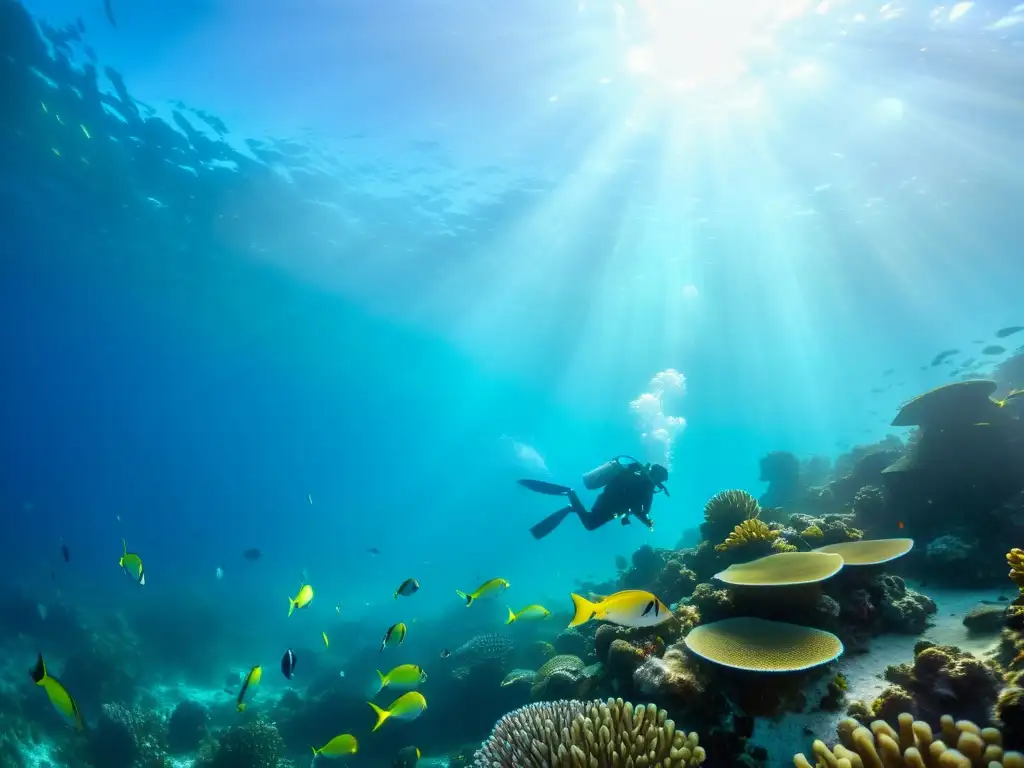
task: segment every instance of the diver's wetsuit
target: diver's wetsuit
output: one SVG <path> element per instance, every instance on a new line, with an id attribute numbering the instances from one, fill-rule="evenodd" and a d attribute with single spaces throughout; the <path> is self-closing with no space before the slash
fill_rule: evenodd
<path id="1" fill-rule="evenodd" d="M 571 512 L 575 512 L 586 530 L 592 531 L 619 517 L 624 525 L 629 523 L 629 514 L 634 516 L 650 528 L 652 524 L 649 514 L 656 486 L 640 464 L 630 464 L 610 480 L 594 503 L 592 510 L 588 511 L 571 488 L 535 481 L 518 481 L 526 487 L 543 493 L 568 496 L 570 505 L 552 514 L 531 528 L 531 534 L 537 539 L 544 538 L 557 528 Z"/>

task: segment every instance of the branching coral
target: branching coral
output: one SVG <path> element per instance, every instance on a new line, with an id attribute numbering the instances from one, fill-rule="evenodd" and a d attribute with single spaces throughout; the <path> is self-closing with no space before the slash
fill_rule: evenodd
<path id="1" fill-rule="evenodd" d="M 696 734 L 676 731 L 674 722 L 667 718 L 667 713 L 652 705 L 635 707 L 621 699 L 610 699 L 606 702 L 559 701 L 548 704 L 532 704 L 509 713 L 500 719 L 489 738 L 475 755 L 472 765 L 476 768 L 549 768 L 553 766 L 583 765 L 592 768 L 616 768 L 627 765 L 654 765 L 676 768 L 698 766 L 704 762 L 705 754 Z"/>
<path id="2" fill-rule="evenodd" d="M 812 756 L 816 762 L 812 764 L 803 753 L 795 755 L 793 761 L 796 768 L 875 768 L 923 768 L 934 766 L 942 768 L 971 768 L 985 766 L 989 768 L 1024 768 L 1024 757 L 1021 753 L 1004 751 L 1001 732 L 994 728 L 981 729 L 971 721 L 956 721 L 949 714 L 941 717 L 939 734 L 934 734 L 927 722 L 917 721 L 908 712 L 898 715 L 898 731 L 883 721 L 872 721 L 870 729 L 849 718 L 840 722 L 837 729 L 840 743 L 831 748 L 818 739 L 812 744 Z"/>
<path id="3" fill-rule="evenodd" d="M 780 531 L 772 529 L 764 522 L 756 518 L 751 518 L 734 527 L 733 531 L 727 536 L 723 542 L 715 547 L 715 551 L 722 552 L 739 547 L 745 547 L 752 544 L 767 544 L 771 546 L 772 551 L 779 552 L 795 551 L 796 547 L 780 538 Z"/>

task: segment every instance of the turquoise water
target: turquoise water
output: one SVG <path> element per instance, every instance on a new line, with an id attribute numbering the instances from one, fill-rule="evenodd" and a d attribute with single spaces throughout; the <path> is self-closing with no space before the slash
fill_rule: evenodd
<path id="1" fill-rule="evenodd" d="M 113 2 L 114 27 L 99 3 L 2 1 L 2 189 L 3 453 L 3 581 L 38 602 L 146 622 L 152 675 L 217 688 L 211 670 L 265 664 L 270 688 L 286 685 L 275 669 L 285 647 L 315 648 L 325 665 L 345 671 L 350 650 L 376 644 L 392 622 L 410 623 L 409 662 L 474 634 L 454 594 L 495 576 L 509 579 L 516 606 L 537 602 L 566 612 L 569 589 L 615 576 L 614 558 L 646 545 L 673 547 L 716 491 L 736 487 L 760 494 L 758 459 L 773 449 L 830 457 L 887 435 L 892 412 L 906 398 L 964 372 L 931 359 L 943 348 L 971 350 L 1020 318 L 1022 178 L 1013 164 L 1024 110 L 1014 88 L 1022 67 L 1018 18 L 1009 3 L 901 6 L 753 2 L 727 12 L 691 2 L 524 2 L 512 7 L 451 2 Z M 579 486 L 579 476 L 621 452 L 669 466 L 671 496 L 654 501 L 655 530 L 611 525 L 588 534 L 573 520 L 539 543 L 526 530 L 558 504 L 515 485 L 520 476 Z M 122 536 L 145 561 L 147 585 L 140 591 L 117 568 Z M 289 620 L 286 602 L 306 578 L 317 590 L 312 606 Z M 1009 343 L 970 370 L 982 376 L 1014 352 Z M 396 603 L 391 593 L 409 576 L 423 584 L 416 597 Z M 428 650 L 411 646 L 420 622 L 434 625 Z M 501 623 L 504 603 L 473 621 Z M 46 619 L 26 646 L 47 638 Z"/>

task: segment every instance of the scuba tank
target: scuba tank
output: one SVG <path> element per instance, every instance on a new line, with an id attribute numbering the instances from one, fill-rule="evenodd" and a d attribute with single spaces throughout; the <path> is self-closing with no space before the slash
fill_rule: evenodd
<path id="1" fill-rule="evenodd" d="M 604 487 L 616 476 L 625 469 L 620 460 L 624 458 L 636 461 L 631 457 L 622 455 L 606 462 L 582 476 L 584 486 L 589 490 L 596 490 Z"/>

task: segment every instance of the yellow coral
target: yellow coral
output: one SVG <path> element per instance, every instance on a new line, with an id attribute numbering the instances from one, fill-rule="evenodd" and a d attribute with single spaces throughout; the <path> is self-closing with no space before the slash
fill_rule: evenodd
<path id="1" fill-rule="evenodd" d="M 724 541 L 715 547 L 716 551 L 723 552 L 735 547 L 744 546 L 753 542 L 775 542 L 781 532 L 769 528 L 767 524 L 755 517 L 748 519 L 737 525 Z"/>
<path id="2" fill-rule="evenodd" d="M 839 638 L 826 631 L 780 622 L 748 617 L 737 617 L 699 626 L 687 635 L 684 641 L 688 649 L 699 657 L 723 666 L 742 670 L 771 673 L 800 671 L 832 662 L 843 653 L 843 645 Z"/>
<path id="3" fill-rule="evenodd" d="M 868 729 L 850 717 L 841 721 L 836 730 L 841 742 L 830 748 L 818 739 L 812 745 L 813 765 L 804 754 L 795 754 L 793 761 L 796 768 L 832 768 L 838 766 L 876 766 L 922 768 L 927 765 L 954 768 L 969 768 L 983 765 L 992 768 L 1024 768 L 1024 754 L 1003 750 L 1001 732 L 994 728 L 981 728 L 967 720 L 956 721 L 948 714 L 940 719 L 941 734 L 934 734 L 927 723 L 915 720 L 910 713 L 901 713 L 898 718 L 898 731 L 881 720 L 875 720 Z"/>
<path id="4" fill-rule="evenodd" d="M 1017 548 L 1012 548 L 1006 555 L 1007 561 L 1011 569 L 1009 573 L 1009 577 L 1020 589 L 1024 594 L 1024 550 Z"/>
<path id="5" fill-rule="evenodd" d="M 820 538 L 824 536 L 824 534 L 820 527 L 816 525 L 809 525 L 806 529 L 802 531 L 800 535 L 804 537 L 816 538 Z"/>

